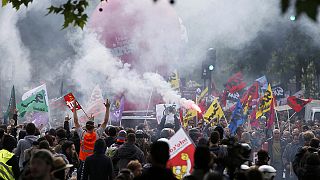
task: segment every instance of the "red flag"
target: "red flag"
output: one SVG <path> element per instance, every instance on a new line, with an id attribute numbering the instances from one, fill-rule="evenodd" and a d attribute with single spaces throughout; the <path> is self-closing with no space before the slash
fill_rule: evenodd
<path id="1" fill-rule="evenodd" d="M 294 96 L 291 96 L 287 98 L 288 105 L 296 112 L 300 112 L 306 104 L 310 103 L 312 100 L 313 99 L 308 99 L 307 101 L 300 99 Z"/>
<path id="2" fill-rule="evenodd" d="M 275 104 L 273 103 L 275 103 L 275 99 L 272 99 L 270 110 L 269 120 L 267 122 L 267 129 L 271 129 L 272 125 L 274 124 L 275 112 L 275 107 L 274 109 Z"/>
<path id="3" fill-rule="evenodd" d="M 246 104 L 249 99 L 250 95 L 251 96 L 251 100 L 249 102 L 250 105 L 252 100 L 260 98 L 259 97 L 259 83 L 255 81 L 249 89 L 244 93 L 242 99 L 241 97 L 241 102 L 242 104 Z"/>
<path id="4" fill-rule="evenodd" d="M 73 108 L 73 102 L 75 98 L 73 94 L 71 93 L 70 93 L 66 95 L 65 94 L 64 99 L 67 105 L 70 109 L 73 113 L 74 106 Z M 78 102 L 77 100 L 76 103 L 77 106 L 76 109 L 77 110 L 83 109 L 82 108 Z"/>
<path id="5" fill-rule="evenodd" d="M 241 72 L 239 72 L 233 75 L 233 76 L 229 78 L 225 86 L 225 90 L 229 91 L 232 94 L 241 90 L 246 87 L 246 83 L 244 82 L 243 81 L 243 76 Z"/>
<path id="6" fill-rule="evenodd" d="M 191 174 L 192 169 L 194 165 L 194 157 L 195 147 L 194 145 L 184 130 L 182 128 L 176 132 L 176 134 L 170 138 L 169 142 L 170 150 L 170 158 L 167 164 L 167 167 L 171 169 L 177 179 L 183 179 L 184 176 Z"/>

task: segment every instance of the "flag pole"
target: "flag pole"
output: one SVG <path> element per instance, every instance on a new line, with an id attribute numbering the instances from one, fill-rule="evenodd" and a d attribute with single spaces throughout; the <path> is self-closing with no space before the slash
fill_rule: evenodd
<path id="1" fill-rule="evenodd" d="M 275 101 L 273 101 L 273 104 L 275 112 L 277 123 L 278 128 L 280 129 L 279 118 L 278 120 L 277 110 L 275 108 Z M 273 98 L 273 100 L 274 100 L 274 99 Z"/>
<path id="2" fill-rule="evenodd" d="M 87 114 L 84 110 L 85 109 L 81 108 L 84 113 L 89 120 L 90 120 L 89 116 Z M 75 110 L 76 110 L 76 109 L 75 108 Z"/>

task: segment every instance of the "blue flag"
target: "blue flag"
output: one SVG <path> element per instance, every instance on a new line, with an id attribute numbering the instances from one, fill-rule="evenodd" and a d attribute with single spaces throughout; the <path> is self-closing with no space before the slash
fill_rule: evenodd
<path id="1" fill-rule="evenodd" d="M 244 123 L 243 112 L 243 110 L 242 105 L 240 101 L 238 101 L 234 110 L 231 117 L 231 121 L 229 125 L 229 128 L 232 135 L 234 135 L 237 128 L 238 127 Z"/>

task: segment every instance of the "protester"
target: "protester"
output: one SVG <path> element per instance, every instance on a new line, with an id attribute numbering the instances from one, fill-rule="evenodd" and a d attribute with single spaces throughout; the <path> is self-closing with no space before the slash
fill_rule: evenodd
<path id="1" fill-rule="evenodd" d="M 116 128 L 112 126 L 109 126 L 106 130 L 107 132 L 105 133 L 109 136 L 105 138 L 106 144 L 106 145 L 108 148 L 113 144 L 116 142 L 117 138 L 116 139 L 117 133 Z"/>
<path id="2" fill-rule="evenodd" d="M 54 169 L 53 164 L 53 158 L 51 152 L 47 150 L 37 150 L 39 151 L 35 152 L 30 161 L 30 175 L 22 179 L 44 180 L 51 180 L 55 179 L 51 176 L 51 171 Z"/>
<path id="3" fill-rule="evenodd" d="M 15 148 L 17 143 L 15 139 L 15 138 L 9 135 L 4 135 L 2 138 L 2 147 L 0 151 L 0 179 L 9 180 L 18 179 L 20 174 L 20 172 L 18 160 L 17 156 L 13 153 L 12 153 L 14 148 Z"/>
<path id="4" fill-rule="evenodd" d="M 61 157 L 54 157 L 53 160 L 53 169 L 51 173 L 54 178 L 58 180 L 65 180 L 69 179 L 69 168 L 73 167 L 73 165 L 71 164 L 67 164 L 63 158 Z"/>
<path id="5" fill-rule="evenodd" d="M 66 141 L 62 146 L 61 148 L 62 152 L 66 157 L 69 163 L 73 165 L 74 166 L 70 168 L 70 170 L 69 174 L 71 175 L 75 168 L 77 169 L 79 166 L 80 161 L 79 163 L 79 161 L 77 152 L 76 152 L 74 143 L 71 141 Z"/>
<path id="6" fill-rule="evenodd" d="M 196 148 L 194 155 L 194 167 L 192 172 L 191 175 L 184 177 L 183 180 L 202 180 L 207 172 L 209 172 L 211 165 L 212 165 L 211 156 L 210 152 L 208 147 L 202 147 L 200 146 Z"/>
<path id="7" fill-rule="evenodd" d="M 54 150 L 56 153 L 60 153 L 62 152 L 61 149 L 62 145 L 68 140 L 67 137 L 67 131 L 65 129 L 59 128 L 56 132 L 56 140 L 57 144 L 54 149 Z"/>
<path id="8" fill-rule="evenodd" d="M 277 170 L 277 174 L 276 179 L 281 179 L 282 177 L 283 170 L 284 168 L 282 160 L 283 152 L 285 149 L 285 142 L 282 138 L 281 140 L 280 132 L 278 129 L 274 129 L 276 130 L 273 130 L 273 136 L 269 139 L 267 140 L 268 144 L 268 152 L 270 156 L 270 165 L 272 166 Z"/>
<path id="9" fill-rule="evenodd" d="M 80 165 L 79 169 L 78 174 L 79 177 L 82 172 L 83 163 L 86 159 L 86 158 L 94 153 L 94 145 L 95 141 L 101 137 L 108 122 L 109 118 L 109 113 L 110 103 L 108 99 L 107 99 L 105 104 L 104 104 L 106 108 L 104 120 L 100 127 L 95 131 L 94 128 L 94 123 L 92 119 L 86 122 L 85 130 L 82 129 L 79 123 L 79 122 L 77 114 L 77 110 L 73 111 L 74 122 L 76 129 L 81 141 L 79 157 L 80 161 Z M 73 103 L 74 107 L 77 107 L 77 103 L 75 99 Z"/>
<path id="10" fill-rule="evenodd" d="M 141 176 L 142 172 L 142 167 L 141 163 L 137 160 L 133 160 L 129 162 L 127 166 L 127 169 L 131 170 L 132 174 L 133 172 L 134 177 L 138 177 Z"/>
<path id="11" fill-rule="evenodd" d="M 171 170 L 166 168 L 167 161 L 169 160 L 169 146 L 166 142 L 160 141 L 156 141 L 158 142 L 154 142 L 151 146 L 151 151 L 150 151 L 152 166 L 144 171 L 140 177 L 134 178 L 137 180 L 176 180 Z"/>
<path id="12" fill-rule="evenodd" d="M 99 139 L 95 141 L 94 150 L 94 154 L 87 157 L 84 163 L 84 167 L 83 174 L 81 178 L 81 180 L 111 180 L 113 176 L 113 166 L 110 158 L 105 155 L 106 145 L 104 140 L 103 139 Z"/>
<path id="13" fill-rule="evenodd" d="M 27 136 L 23 137 L 25 138 L 20 140 L 19 139 L 16 150 L 15 149 L 15 154 L 18 158 L 19 156 L 19 164 L 20 170 L 23 170 L 24 156 L 24 151 L 32 146 L 33 142 L 37 140 L 38 139 L 35 135 L 36 129 L 35 125 L 32 123 L 28 123 L 26 126 L 26 130 Z"/>
<path id="14" fill-rule="evenodd" d="M 284 166 L 286 170 L 286 177 L 293 179 L 295 179 L 292 167 L 292 163 L 294 160 L 295 156 L 298 152 L 298 151 L 302 146 L 299 141 L 299 135 L 295 134 L 293 137 L 293 141 L 291 143 L 287 144 L 283 153 L 282 159 Z"/>
<path id="15" fill-rule="evenodd" d="M 132 160 L 137 160 L 142 164 L 144 164 L 145 160 L 145 158 L 143 152 L 135 145 L 136 139 L 135 134 L 131 133 L 129 135 L 128 133 L 127 141 L 121 146 L 116 150 L 115 154 L 112 159 L 112 160 L 116 166 L 117 169 L 120 170 L 127 167 L 128 163 Z"/>

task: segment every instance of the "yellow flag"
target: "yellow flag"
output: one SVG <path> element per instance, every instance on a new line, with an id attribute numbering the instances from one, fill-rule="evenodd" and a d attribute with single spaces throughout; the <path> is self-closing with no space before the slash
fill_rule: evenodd
<path id="1" fill-rule="evenodd" d="M 262 117 L 263 113 L 270 111 L 271 104 L 273 97 L 271 86 L 270 84 L 269 84 L 267 89 L 264 95 L 261 100 L 258 110 L 256 113 L 256 118 Z"/>
<path id="2" fill-rule="evenodd" d="M 197 116 L 197 111 L 192 109 L 188 109 L 186 112 L 186 114 L 183 118 L 183 126 L 186 127 L 189 125 L 189 120 L 190 120 Z"/>
<path id="3" fill-rule="evenodd" d="M 243 114 L 247 114 L 247 113 L 249 109 L 249 102 L 251 102 L 252 96 L 249 95 L 248 100 L 246 102 L 243 107 L 244 107 L 243 110 Z"/>
<path id="4" fill-rule="evenodd" d="M 180 81 L 179 76 L 177 70 L 173 71 L 175 72 L 172 72 L 171 76 L 169 77 L 169 81 L 171 85 L 172 88 L 179 91 L 180 87 Z"/>
<path id="5" fill-rule="evenodd" d="M 208 92 L 208 87 L 206 87 L 201 93 L 197 99 L 197 103 L 201 102 L 202 100 Z"/>
<path id="6" fill-rule="evenodd" d="M 219 103 L 218 102 L 217 98 L 216 97 L 204 115 L 204 119 L 206 122 L 210 122 L 211 120 L 216 118 L 217 120 L 218 121 L 214 123 L 216 124 L 224 115 L 223 111 Z"/>

